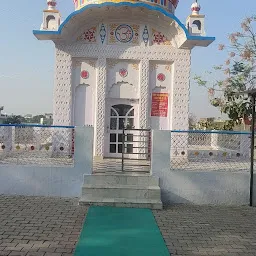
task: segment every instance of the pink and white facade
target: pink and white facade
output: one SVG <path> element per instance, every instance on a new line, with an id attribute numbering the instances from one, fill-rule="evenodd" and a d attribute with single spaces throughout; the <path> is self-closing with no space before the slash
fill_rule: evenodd
<path id="1" fill-rule="evenodd" d="M 56 51 L 56 62 L 53 112 L 55 125 L 70 125 L 81 126 L 90 125 L 94 127 L 94 155 L 98 157 L 118 157 L 121 153 L 119 136 L 122 132 L 123 127 L 142 129 L 149 128 L 163 130 L 187 130 L 188 126 L 191 50 L 196 46 L 206 47 L 214 41 L 214 37 L 205 37 L 204 24 L 204 16 L 199 14 L 200 7 L 197 2 L 192 5 L 192 12 L 184 26 L 174 14 L 178 1 L 169 1 L 168 5 L 163 1 L 112 1 L 75 1 L 75 10 L 65 21 L 61 22 L 60 14 L 56 9 L 56 0 L 48 0 L 48 10 L 44 10 L 44 19 L 40 30 L 33 32 L 39 40 L 51 40 L 55 43 Z"/>

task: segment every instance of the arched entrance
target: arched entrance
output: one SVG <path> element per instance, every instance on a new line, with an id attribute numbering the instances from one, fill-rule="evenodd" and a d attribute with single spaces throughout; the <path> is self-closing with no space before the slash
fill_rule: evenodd
<path id="1" fill-rule="evenodd" d="M 113 104 L 115 105 L 110 104 L 107 110 L 107 124 L 105 138 L 105 157 L 110 157 L 121 158 L 122 152 L 122 136 L 124 128 L 129 129 L 134 129 L 137 125 L 136 126 L 137 120 L 137 106 L 129 104 Z M 127 140 L 125 147 L 125 152 L 128 153 L 127 157 L 134 152 L 134 136 L 132 131 L 128 131 L 126 140 Z"/>

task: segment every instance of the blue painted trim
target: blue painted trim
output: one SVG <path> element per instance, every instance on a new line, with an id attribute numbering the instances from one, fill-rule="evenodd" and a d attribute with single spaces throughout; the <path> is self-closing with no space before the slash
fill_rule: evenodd
<path id="1" fill-rule="evenodd" d="M 76 127 L 74 126 L 60 126 L 52 125 L 54 126 L 43 125 L 27 124 L 0 124 L 0 127 L 33 127 L 48 128 L 63 128 L 72 129 Z"/>
<path id="2" fill-rule="evenodd" d="M 188 131 L 182 130 L 172 130 L 171 133 L 195 133 L 199 134 L 197 133 L 206 134 L 222 134 L 239 135 L 251 135 L 251 132 L 245 132 L 229 131 L 218 131 L 202 130 L 186 130 Z"/>
<path id="3" fill-rule="evenodd" d="M 142 3 L 142 2 L 138 3 L 122 2 L 120 3 L 106 2 L 105 3 L 99 4 L 90 4 L 85 6 L 79 10 L 75 11 L 68 16 L 65 20 L 60 26 L 58 30 L 59 31 L 49 31 L 33 30 L 33 34 L 36 35 L 61 35 L 62 31 L 62 30 L 67 23 L 75 16 L 89 9 L 102 7 L 109 6 L 119 7 L 120 6 L 141 7 L 146 8 L 150 10 L 157 11 L 172 19 L 176 21 L 183 30 L 185 33 L 188 40 L 202 40 L 207 41 L 205 40 L 214 41 L 216 37 L 212 37 L 192 36 L 189 33 L 189 32 L 185 26 L 175 15 L 171 13 L 159 6 L 153 6 L 146 3 Z"/>

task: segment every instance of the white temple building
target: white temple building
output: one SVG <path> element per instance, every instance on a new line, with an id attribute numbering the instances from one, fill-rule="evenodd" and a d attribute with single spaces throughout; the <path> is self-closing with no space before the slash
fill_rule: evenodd
<path id="1" fill-rule="evenodd" d="M 205 36 L 205 16 L 200 14 L 200 5 L 196 2 L 191 5 L 192 14 L 188 16 L 185 26 L 175 15 L 175 10 L 178 4 L 178 0 L 125 0 L 74 0 L 75 10 L 63 22 L 57 7 L 57 0 L 47 0 L 48 9 L 43 11 L 43 22 L 40 30 L 32 31 L 39 40 L 52 40 L 56 48 L 56 62 L 53 117 L 55 125 L 68 125 L 83 126 L 90 125 L 94 127 L 94 156 L 101 157 L 119 157 L 122 150 L 119 136 L 124 128 L 171 130 L 188 130 L 191 51 L 196 46 L 208 47 L 216 38 Z"/>

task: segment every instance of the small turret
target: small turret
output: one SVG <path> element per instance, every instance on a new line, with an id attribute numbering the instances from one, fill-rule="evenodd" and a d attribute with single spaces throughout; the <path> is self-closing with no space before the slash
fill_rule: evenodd
<path id="1" fill-rule="evenodd" d="M 58 29 L 60 25 L 60 21 L 61 17 L 59 12 L 60 11 L 56 10 L 57 3 L 56 0 L 47 0 L 48 9 L 43 11 L 43 22 L 41 26 L 41 30 L 45 30 L 54 31 L 58 30 Z"/>
<path id="2" fill-rule="evenodd" d="M 187 28 L 190 34 L 195 35 L 205 36 L 205 15 L 200 15 L 201 6 L 200 5 L 197 0 L 191 6 L 191 10 L 192 12 L 190 16 L 188 16 L 186 23 Z"/>

